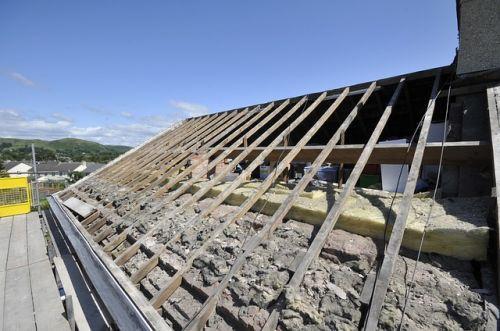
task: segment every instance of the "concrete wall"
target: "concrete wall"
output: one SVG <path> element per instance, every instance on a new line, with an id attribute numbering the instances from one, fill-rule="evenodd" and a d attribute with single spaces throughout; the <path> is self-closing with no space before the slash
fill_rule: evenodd
<path id="1" fill-rule="evenodd" d="M 459 32 L 460 38 L 459 45 L 457 74 L 463 74 L 497 68 L 500 68 L 500 0 L 456 0 L 459 7 Z"/>

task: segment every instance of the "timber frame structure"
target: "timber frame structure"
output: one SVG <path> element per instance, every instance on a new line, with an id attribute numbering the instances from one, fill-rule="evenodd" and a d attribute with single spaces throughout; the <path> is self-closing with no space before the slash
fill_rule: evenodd
<path id="1" fill-rule="evenodd" d="M 290 278 L 286 286 L 287 291 L 296 290 L 313 262 L 319 255 L 328 236 L 336 224 L 366 165 L 371 164 L 410 164 L 409 175 L 377 279 L 373 287 L 373 296 L 366 313 L 365 329 L 375 330 L 394 267 L 394 260 L 399 252 L 419 173 L 423 164 L 438 165 L 442 146 L 444 151 L 443 165 L 447 166 L 492 167 L 497 184 L 486 188 L 498 187 L 500 176 L 500 89 L 498 72 L 491 72 L 479 78 L 462 78 L 455 76 L 455 64 L 448 66 L 312 94 L 250 106 L 243 108 L 184 120 L 63 191 L 53 196 L 51 207 L 59 220 L 71 233 L 71 239 L 84 268 L 93 276 L 96 288 L 106 304 L 114 307 L 110 313 L 121 329 L 180 329 L 195 330 L 203 328 L 214 313 L 224 314 L 224 307 L 220 306 L 221 295 L 252 252 L 264 242 L 287 217 L 292 205 L 306 189 L 324 163 L 351 164 L 352 170 L 338 197 L 312 239 L 306 252 L 295 265 L 288 266 Z M 231 224 L 235 224 L 255 208 L 256 203 L 273 188 L 277 180 L 286 176 L 293 162 L 311 162 L 310 170 L 297 181 L 284 201 L 265 224 L 246 240 L 230 264 L 230 268 L 210 290 L 198 287 L 186 277 L 195 262 Z M 449 141 L 443 144 L 427 141 L 431 121 L 444 120 L 447 101 L 470 95 L 477 95 L 488 100 L 491 139 L 461 140 Z M 209 219 L 216 209 L 227 201 L 233 192 L 246 183 L 263 162 L 271 162 L 270 174 L 258 183 L 252 194 L 227 217 L 207 229 L 202 244 L 192 248 L 180 266 L 171 264 L 165 258 L 171 245 L 182 238 L 185 231 Z M 163 304 L 180 288 L 196 292 L 201 301 L 201 307 L 183 323 L 170 314 Z M 145 294 L 140 282 L 158 267 L 167 270 L 170 277 L 155 293 Z M 284 303 L 284 292 L 268 308 L 269 314 L 262 329 L 276 330 Z M 169 221 L 174 226 L 166 241 L 152 247 L 148 244 Z M 83 205 L 94 209 L 90 215 L 81 216 L 76 209 L 64 205 L 69 198 L 77 198 Z M 123 266 L 138 254 L 146 254 L 147 258 L 134 272 L 125 272 Z M 396 137 L 410 137 L 414 131 L 418 133 L 414 141 L 406 144 L 381 144 L 377 142 Z M 213 188 L 226 181 L 225 189 L 202 204 Z M 143 215 L 159 215 L 168 215 L 160 220 L 152 216 L 150 224 L 144 229 Z M 110 188 L 108 193 L 91 186 L 97 182 Z M 232 316 L 234 328 L 244 327 L 236 317 Z M 245 164 L 240 173 L 232 173 L 239 164 Z M 202 186 L 193 191 L 194 186 L 202 182 Z M 121 199 L 127 199 L 126 209 Z M 232 174 L 232 180 L 227 181 L 227 176 Z M 498 234 L 498 224 L 493 226 Z"/>

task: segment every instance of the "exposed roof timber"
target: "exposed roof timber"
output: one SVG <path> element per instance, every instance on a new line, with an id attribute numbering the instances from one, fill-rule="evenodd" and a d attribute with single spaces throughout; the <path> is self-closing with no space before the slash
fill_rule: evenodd
<path id="1" fill-rule="evenodd" d="M 190 128 L 198 122 L 206 120 L 209 117 L 204 118 L 199 118 L 195 120 L 184 121 L 174 128 L 170 128 L 150 140 L 147 144 L 138 146 L 141 147 L 134 149 L 129 153 L 124 154 L 122 158 L 113 161 L 94 175 L 106 179 L 112 179 L 119 178 L 119 176 L 141 165 L 146 160 L 150 160 L 152 155 L 155 155 L 154 152 L 158 146 L 163 146 L 167 149 L 171 144 L 175 143 L 179 135 L 175 136 L 174 135 L 178 130 L 182 130 L 188 132 Z"/>
<path id="2" fill-rule="evenodd" d="M 235 167 L 240 162 L 237 158 L 232 161 L 230 166 L 229 166 L 214 178 L 204 187 L 197 192 L 187 201 L 182 204 L 178 209 L 179 212 L 198 201 L 214 186 L 221 182 L 230 171 L 233 163 Z M 254 160 L 238 177 L 226 191 L 220 194 L 211 204 L 208 208 L 212 210 L 222 203 L 225 199 L 224 195 L 229 195 L 237 188 L 242 181 L 246 179 L 253 169 L 260 165 L 261 161 Z M 131 256 L 130 254 L 138 250 L 142 242 L 156 230 L 162 224 L 158 224 L 148 231 L 145 235 L 140 237 L 135 243 L 128 248 L 115 260 L 120 263 L 126 262 Z M 325 97 L 325 93 L 319 97 L 288 126 L 289 130 L 293 130 L 297 126 L 312 112 Z M 298 103 L 283 116 L 273 126 L 267 133 L 269 134 L 279 127 L 287 118 L 293 114 L 300 108 L 301 104 Z M 259 157 L 263 158 L 275 147 L 283 140 L 285 134 L 283 131 L 265 150 L 260 153 Z M 172 281 L 169 285 L 161 291 L 156 297 L 152 299 L 154 304 L 160 302 L 165 295 L 169 295 L 168 290 L 171 286 L 175 286 L 176 283 Z M 125 234 L 117 238 L 104 248 L 109 251 L 113 249 L 122 241 L 126 239 Z M 265 140 L 266 134 L 263 134 L 246 149 L 250 150 L 256 146 L 259 142 Z M 197 218 L 195 217 L 187 223 L 195 222 Z M 176 282 L 180 278 L 175 278 Z M 128 228 L 125 232 L 131 228 Z"/>
<path id="3" fill-rule="evenodd" d="M 274 103 L 271 104 L 266 107 L 255 116 L 254 116 L 244 125 L 233 133 L 219 145 L 210 150 L 215 152 L 213 154 L 209 151 L 201 158 L 199 162 L 195 163 L 170 180 L 170 181 L 155 193 L 155 196 L 162 194 L 169 190 L 186 177 L 201 164 L 205 161 L 209 160 L 212 155 L 217 156 L 207 166 L 205 171 L 201 172 L 197 175 L 193 175 L 190 180 L 193 183 L 209 173 L 213 168 L 227 157 L 230 153 L 241 145 L 245 139 L 239 139 L 230 146 L 224 149 L 224 143 L 227 139 L 226 143 L 238 137 L 245 130 L 249 128 L 251 129 L 245 134 L 245 137 L 251 136 L 278 114 L 289 104 L 289 101 L 287 100 L 273 110 L 271 113 L 267 114 L 267 112 L 272 110 Z M 257 120 L 260 120 L 257 124 L 251 127 Z M 260 119 L 262 115 L 267 115 L 264 118 Z"/>
<path id="4" fill-rule="evenodd" d="M 402 78 L 391 99 L 385 109 L 377 124 L 354 167 L 339 197 L 335 199 L 335 202 L 314 238 L 306 253 L 287 284 L 287 291 L 296 292 L 302 281 L 306 272 L 312 263 L 319 255 L 330 233 L 334 228 L 349 197 L 352 193 L 357 182 L 363 170 L 366 165 L 373 150 L 392 112 L 393 107 L 396 103 L 405 80 Z M 278 322 L 278 314 L 283 305 L 283 296 L 281 296 L 271 313 L 263 329 L 266 330 L 275 329 Z M 281 222 L 286 215 L 286 211 L 284 211 L 276 221 Z M 272 224 L 268 231 L 271 233 L 276 228 L 277 224 Z M 317 171 L 326 158 L 324 156 L 318 163 Z M 310 173 L 308 179 L 313 179 Z"/>
<path id="5" fill-rule="evenodd" d="M 490 126 L 493 160 L 493 166 L 496 192 L 497 190 L 496 201 L 497 206 L 496 210 L 497 232 L 496 230 L 497 265 L 500 266 L 500 195 L 498 192 L 500 189 L 500 83 L 499 85 L 493 86 L 487 89 L 488 109 L 488 114 Z M 500 292 L 500 273 L 497 276 L 497 288 Z"/>
<path id="6" fill-rule="evenodd" d="M 268 120 L 272 118 L 288 105 L 288 101 L 285 101 L 279 106 L 270 114 L 267 116 L 267 120 L 262 120 L 259 124 L 248 132 L 257 132 L 258 127 L 264 125 Z M 106 251 L 111 251 L 118 245 L 125 240 L 128 233 L 127 231 L 124 231 L 112 241 L 103 249 Z M 164 192 L 164 187 L 155 193 L 155 194 L 149 198 L 153 199 L 159 196 Z M 205 174 L 218 164 L 214 161 L 207 166 Z M 274 103 L 271 103 L 261 111 L 264 114 L 273 107 L 274 107 Z M 187 186 L 191 186 L 196 180 L 196 176 L 194 176 L 191 184 L 185 184 L 180 188 L 176 192 Z M 172 194 L 163 200 L 165 204 L 173 200 Z M 300 107 L 300 103 L 293 108 L 289 111 L 290 115 L 294 112 Z M 135 205 L 129 212 L 135 210 L 144 200 L 140 200 Z M 186 175 L 185 171 L 175 177 L 178 178 Z M 130 248 L 129 252 L 138 247 L 139 243 Z M 280 119 L 280 121 L 286 121 L 286 116 Z M 240 145 L 233 144 L 234 149 L 235 148 Z M 128 252 L 122 256 L 127 256 Z M 261 138 L 265 137 L 264 134 Z M 172 183 L 173 179 L 169 182 Z M 161 209 L 161 206 L 157 207 Z M 132 227 L 127 228 L 131 229 Z M 252 123 L 251 121 L 248 123 Z"/>
<path id="7" fill-rule="evenodd" d="M 304 190 L 325 161 L 327 157 L 338 143 L 341 138 L 342 133 L 346 130 L 361 107 L 366 101 L 375 87 L 373 82 L 371 91 L 368 90 L 355 108 L 351 112 L 346 120 L 339 128 L 319 155 L 315 158 L 310 171 L 306 173 L 274 214 L 271 220 L 243 247 L 244 253 L 239 256 L 210 298 L 205 303 L 203 307 L 186 328 L 186 330 L 193 330 L 203 327 L 215 309 L 220 296 L 229 283 L 230 280 L 244 263 L 251 252 L 261 244 L 265 238 L 269 237 L 279 224 L 283 221 L 293 204 Z M 399 84 L 377 127 L 372 134 L 368 143 L 363 153 L 364 161 L 360 168 L 355 168 L 360 174 L 387 121 L 404 82 L 403 78 Z M 345 196 L 349 196 L 357 181 L 357 177 L 348 181 L 344 190 L 350 192 Z M 356 171 L 354 171 L 352 177 L 356 177 Z"/>
<path id="8" fill-rule="evenodd" d="M 443 164 L 448 165 L 464 165 L 483 164 L 490 160 L 491 145 L 486 141 L 462 141 L 460 142 L 446 142 L 444 146 L 444 155 Z M 377 144 L 369 160 L 368 164 L 399 164 L 404 163 L 405 159 L 412 157 L 416 148 L 411 146 L 407 157 L 408 144 L 401 143 L 399 144 Z M 354 164 L 359 157 L 364 146 L 363 144 L 350 144 L 346 145 L 336 145 L 325 162 Z M 441 142 L 433 142 L 426 144 L 423 160 L 423 164 L 438 164 L 441 147 Z M 294 162 L 312 162 L 326 146 L 305 146 L 295 158 Z M 280 155 L 290 150 L 293 146 L 277 146 L 266 159 L 270 161 L 277 161 Z M 259 147 L 247 155 L 246 159 L 253 160 L 264 147 Z M 233 158 L 243 151 L 243 148 L 239 148 L 227 156 Z"/>
<path id="9" fill-rule="evenodd" d="M 278 161 L 271 175 L 255 189 L 255 194 L 245 200 L 236 212 L 211 229 L 201 247 L 192 246 L 182 265 L 166 267 L 176 272 L 160 290 L 147 305 L 151 308 L 159 308 L 178 287 L 186 285 L 185 275 L 194 259 L 205 252 L 207 248 L 227 226 L 249 211 L 257 199 L 267 192 L 275 180 L 292 161 L 314 161 L 313 172 L 306 174 L 274 215 L 273 221 L 280 222 L 297 193 L 303 190 L 319 166 L 325 162 L 357 164 L 340 195 L 348 195 L 365 164 L 400 164 L 413 157 L 421 164 L 437 164 L 442 143 L 420 143 L 416 146 L 405 144 L 376 144 L 395 101 L 384 107 L 390 94 L 401 91 L 402 81 L 393 77 L 376 83 L 363 83 L 344 89 L 344 94 L 339 94 L 340 89 L 308 95 L 297 102 L 298 97 L 282 102 L 267 104 L 267 108 L 253 113 L 242 114 L 247 108 L 231 112 L 224 112 L 188 120 L 184 124 L 157 137 L 149 144 L 131 154 L 98 175 L 102 181 L 96 185 L 97 190 L 108 182 L 119 189 L 114 192 L 102 189 L 106 200 L 96 201 L 89 192 L 68 189 L 60 197 L 72 194 L 83 200 L 87 198 L 98 204 L 97 211 L 79 224 L 93 243 L 103 242 L 104 249 L 97 247 L 106 260 L 114 276 L 120 278 L 123 272 L 118 268 L 147 248 L 147 244 L 166 223 L 152 222 L 146 232 L 136 231 L 142 226 L 138 207 L 145 202 L 153 202 L 144 212 L 150 214 L 166 208 L 166 220 L 204 197 L 204 192 L 221 182 L 234 167 L 243 160 L 251 160 L 250 166 L 223 192 L 206 202 L 210 203 L 209 208 L 202 207 L 201 213 L 182 223 L 182 228 L 172 230 L 167 243 L 148 253 L 146 260 L 137 265 L 139 269 L 124 280 L 130 287 L 138 283 L 157 266 L 163 267 L 160 257 L 167 245 L 175 243 L 186 230 L 200 221 L 200 217 L 206 217 L 246 180 L 249 174 L 265 160 Z M 314 133 L 338 112 L 325 109 L 332 103 L 331 99 L 341 102 L 348 95 L 370 95 L 380 98 L 366 107 L 375 106 L 363 111 L 370 115 L 370 124 L 379 121 L 367 144 L 337 146 L 339 134 L 347 126 L 341 126 L 325 146 L 306 146 Z M 444 164 L 485 164 L 491 161 L 489 142 L 477 141 L 448 142 L 444 146 Z M 424 81 L 412 82 L 416 93 L 408 98 L 408 105 L 424 109 L 432 81 L 439 68 L 409 75 L 409 81 L 424 78 Z M 234 159 L 190 200 L 179 206 L 180 200 L 173 202 L 226 158 Z M 292 282 L 300 286 L 300 273 L 307 269 L 322 245 L 321 239 L 310 246 L 311 252 L 302 264 L 296 263 L 290 271 L 297 274 Z M 206 311 L 210 314 L 217 305 L 216 295 L 206 293 L 204 306 L 191 325 L 203 325 Z M 482 82 L 475 85 L 453 84 L 452 95 L 484 93 L 486 85 Z M 293 146 L 281 146 L 291 130 L 306 122 L 296 135 Z M 108 203 L 107 208 L 101 205 L 101 201 L 119 201 L 124 197 L 133 197 L 131 203 L 116 208 Z M 346 115 L 354 130 L 356 116 Z M 335 217 L 328 216 L 324 223 L 335 224 Z M 447 78 L 454 74 L 448 67 L 443 67 Z M 365 101 L 368 97 L 345 100 L 350 102 Z M 117 218 L 117 214 L 127 217 L 128 222 L 122 226 L 124 219 Z M 274 140 L 267 146 L 259 147 L 267 139 Z M 189 159 L 195 159 L 194 163 L 183 170 Z M 447 96 L 447 89 L 442 89 L 439 97 Z M 266 233 L 271 234 L 275 226 L 269 225 Z M 339 117 L 333 129 L 344 119 Z M 215 291 L 222 292 L 224 282 Z M 321 137 L 332 135 L 326 130 Z M 113 262 L 106 254 L 117 257 Z M 130 190 L 141 190 L 130 196 Z M 115 249 L 126 239 L 127 244 Z M 238 260 L 244 263 L 245 259 L 235 255 Z M 320 235 L 329 234 L 326 228 Z M 349 109 L 342 107 L 342 115 Z M 281 128 L 291 123 L 288 130 Z M 378 118 L 383 111 L 386 117 Z M 398 111 L 397 115 L 409 116 Z M 250 246 L 244 245 L 244 253 Z"/>
<path id="10" fill-rule="evenodd" d="M 411 208 L 411 203 L 415 190 L 422 162 L 424 152 L 434 111 L 439 88 L 441 73 L 438 72 L 435 79 L 425 115 L 424 116 L 416 149 L 412 161 L 404 191 L 388 243 L 386 247 L 382 264 L 379 268 L 365 325 L 365 330 L 371 331 L 377 329 L 379 317 L 385 298 L 396 260 L 398 256 L 406 226 L 406 222 Z M 296 274 L 295 274 L 291 281 L 293 282 Z M 325 226 L 326 220 L 321 227 Z"/>
<path id="11" fill-rule="evenodd" d="M 276 167 L 260 185 L 252 195 L 241 204 L 239 210 L 216 228 L 204 242 L 202 246 L 195 251 L 191 253 L 190 257 L 183 267 L 172 278 L 168 285 L 163 289 L 152 299 L 153 307 L 158 307 L 165 302 L 179 285 L 184 274 L 189 271 L 194 260 L 205 251 L 220 234 L 229 226 L 241 218 L 245 213 L 249 211 L 260 197 L 262 197 L 271 186 L 275 180 L 288 166 L 293 159 L 321 127 L 333 114 L 344 100 L 348 91 L 346 89 L 344 94 L 340 97 L 330 106 L 301 139 L 277 165 Z M 376 84 L 374 81 L 363 96 L 353 108 L 350 114 L 344 121 L 342 125 L 333 136 L 329 143 L 329 147 L 338 143 L 341 134 L 354 120 L 362 107 L 375 89 Z M 232 191 L 231 187 L 239 187 L 238 181 L 246 181 L 247 177 L 242 173 L 232 184 L 229 189 L 217 196 L 213 204 L 201 213 L 201 217 L 207 217 L 219 205 L 223 202 Z M 198 329 L 199 325 L 191 325 L 192 328 Z M 190 329 L 189 325 L 186 329 Z"/>
<path id="12" fill-rule="evenodd" d="M 234 130 L 250 120 L 251 116 L 257 117 L 259 112 L 260 107 L 256 106 L 250 112 L 247 108 L 218 129 L 212 132 L 210 136 L 202 141 L 209 140 L 193 152 L 202 153 L 212 146 L 224 137 L 225 137 Z M 157 185 L 163 182 L 167 179 L 171 177 L 174 173 L 178 173 L 179 170 L 190 162 L 190 157 L 192 153 L 189 150 L 180 155 L 183 157 L 171 160 L 171 166 L 167 165 L 167 166 L 159 170 L 156 174 L 157 179 L 153 181 L 151 185 Z M 224 146 L 230 141 L 227 138 L 218 144 Z M 131 189 L 135 191 L 139 185 L 136 185 Z M 271 107 L 275 103 L 271 103 Z"/>
<path id="13" fill-rule="evenodd" d="M 186 139 L 186 144 L 172 150 L 171 151 L 168 158 L 163 159 L 161 168 L 156 166 L 160 163 L 148 163 L 145 167 L 141 169 L 143 173 L 147 172 L 147 175 L 135 176 L 128 176 L 119 182 L 123 184 L 128 184 L 132 182 L 139 183 L 144 180 L 148 180 L 159 172 L 163 170 L 171 164 L 180 161 L 188 155 L 194 152 L 198 149 L 205 139 L 210 139 L 219 132 L 221 127 L 227 120 L 231 120 L 241 115 L 241 112 L 234 112 L 232 113 L 226 113 L 219 116 L 214 116 L 214 120 L 208 124 L 203 126 L 197 131 L 193 131 L 191 136 Z M 244 112 L 248 112 L 247 108 Z"/>

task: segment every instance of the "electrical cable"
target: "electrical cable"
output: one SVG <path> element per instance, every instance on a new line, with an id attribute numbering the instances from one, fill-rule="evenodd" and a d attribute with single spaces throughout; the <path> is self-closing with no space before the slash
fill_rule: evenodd
<path id="1" fill-rule="evenodd" d="M 412 293 L 417 267 L 420 260 L 423 244 L 428 226 L 430 222 L 432 211 L 436 201 L 437 192 L 440 179 L 441 175 L 442 165 L 444 150 L 444 145 L 446 141 L 446 124 L 448 117 L 450 99 L 451 89 L 451 83 L 449 86 L 446 106 L 442 141 L 439 162 L 437 176 L 433 194 L 431 203 L 427 217 L 422 234 L 417 255 L 416 261 L 413 270 L 411 280 L 406 291 L 405 299 L 403 307 L 401 320 L 399 325 L 398 330 L 401 330 L 408 302 Z M 406 285 L 406 278 L 405 283 Z"/>
<path id="2" fill-rule="evenodd" d="M 430 107 L 434 105 L 440 94 L 441 94 L 443 90 L 441 87 L 435 97 L 432 101 L 427 107 L 419 122 L 416 127 L 408 144 L 407 151 L 406 149 L 404 163 L 401 164 L 400 172 L 398 178 L 396 186 L 396 190 L 393 195 L 391 201 L 390 207 L 386 215 L 385 220 L 383 239 L 384 244 L 384 248 L 381 259 L 380 259 L 377 267 L 377 271 L 375 276 L 374 285 L 377 281 L 379 276 L 380 269 L 380 265 L 384 259 L 387 242 L 386 234 L 387 235 L 388 224 L 390 223 L 392 211 L 397 194 L 397 189 L 399 185 L 404 167 L 408 162 L 409 152 L 415 139 L 417 133 L 423 123 L 425 116 L 425 114 Z M 371 293 L 370 298 L 369 305 L 371 305 L 373 298 L 375 290 L 375 286 L 374 286 Z M 444 85 L 449 84 L 451 85 L 451 76 Z M 363 329 L 366 329 L 367 318 L 364 321 Z M 448 94 L 448 101 L 450 96 L 450 88 Z M 448 108 L 446 112 L 447 115 Z"/>

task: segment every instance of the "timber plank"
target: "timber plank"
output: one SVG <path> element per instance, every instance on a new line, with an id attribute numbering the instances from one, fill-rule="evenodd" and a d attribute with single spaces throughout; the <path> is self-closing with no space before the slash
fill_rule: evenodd
<path id="1" fill-rule="evenodd" d="M 5 280 L 6 272 L 4 271 L 0 271 L 0 330 L 3 330 L 4 320 L 3 321 L 4 305 L 4 298 Z"/>
<path id="2" fill-rule="evenodd" d="M 491 142 L 493 158 L 493 164 L 495 184 L 497 193 L 496 196 L 496 208 L 497 226 L 496 230 L 497 266 L 498 269 L 500 265 L 500 196 L 499 192 L 500 188 L 500 85 L 498 85 L 487 89 L 488 112 L 489 118 L 491 137 Z M 497 270 L 498 277 L 497 280 L 497 288 L 500 292 L 500 275 Z"/>
<path id="3" fill-rule="evenodd" d="M 59 295 L 59 291 L 56 285 L 52 270 L 48 260 L 47 259 L 34 263 L 30 263 L 29 267 L 30 271 L 31 286 L 31 290 L 37 330 L 69 330 L 69 325 L 67 321 L 63 316 L 64 312 L 65 312 Z"/>
<path id="4" fill-rule="evenodd" d="M 12 225 L 13 217 L 5 217 L 0 219 L 0 271 L 5 271 L 6 269 L 8 254 L 10 242 L 10 238 L 12 229 Z"/>
<path id="5" fill-rule="evenodd" d="M 491 145 L 489 141 L 463 141 L 451 142 L 449 141 L 444 144 L 445 153 L 447 157 L 443 160 L 443 164 L 448 165 L 481 165 L 491 160 Z M 412 157 L 415 151 L 415 147 L 405 143 L 396 143 L 392 144 L 377 144 L 367 164 L 399 164 L 404 163 L 405 159 Z M 341 163 L 355 164 L 364 148 L 364 144 L 348 144 L 344 145 L 336 145 L 325 161 L 336 164 Z M 441 142 L 428 142 L 425 149 L 422 163 L 426 165 L 438 165 L 442 146 Z M 312 162 L 321 152 L 325 147 L 323 144 L 318 146 L 305 146 L 296 157 L 293 161 L 300 162 Z M 277 146 L 266 159 L 269 161 L 278 161 L 281 155 L 290 151 L 294 146 Z M 248 154 L 246 160 L 254 160 L 265 147 L 258 147 Z M 237 148 L 228 155 L 227 158 L 234 158 L 244 150 L 241 148 Z"/>
<path id="6" fill-rule="evenodd" d="M 68 199 L 62 203 L 67 207 L 81 216 L 81 217 L 86 218 L 92 214 L 95 210 L 95 207 L 78 199 L 74 197 L 72 197 Z"/>
<path id="7" fill-rule="evenodd" d="M 6 274 L 4 294 L 4 317 L 3 326 L 4 330 L 36 330 L 31 292 L 31 288 L 29 271 L 29 267 L 26 265 L 15 267 L 12 269 L 7 270 Z"/>
<path id="8" fill-rule="evenodd" d="M 81 299 L 79 299 L 74 287 L 70 276 L 62 258 L 56 255 L 53 260 L 55 268 L 63 287 L 66 295 L 70 295 L 73 299 L 72 303 L 73 305 L 74 316 L 75 322 L 79 330 L 84 331 L 90 331 L 91 329 L 81 305 Z"/>
<path id="9" fill-rule="evenodd" d="M 368 314 L 366 322 L 366 330 L 376 330 L 378 324 L 378 320 L 393 271 L 396 259 L 398 255 L 406 225 L 407 218 L 411 207 L 411 200 L 413 197 L 419 173 L 423 155 L 435 107 L 435 102 L 437 98 L 441 72 L 438 72 L 435 78 L 434 83 L 422 126 L 415 153 L 413 158 L 403 196 L 399 206 L 399 211 L 396 218 L 386 250 L 385 254 L 375 285 L 373 297 Z"/>
<path id="10" fill-rule="evenodd" d="M 48 257 L 47 253 L 46 242 L 42 231 L 41 226 L 40 220 L 37 213 L 31 213 L 27 215 L 27 233 L 28 255 L 28 263 L 35 263 L 41 261 L 48 261 Z"/>
<path id="11" fill-rule="evenodd" d="M 28 265 L 27 254 L 27 232 L 26 215 L 17 215 L 13 217 L 12 227 L 12 231 L 10 241 L 7 263 L 7 270 Z"/>

